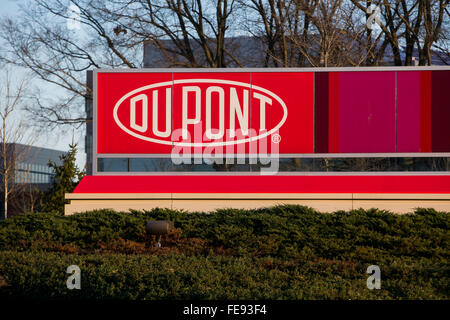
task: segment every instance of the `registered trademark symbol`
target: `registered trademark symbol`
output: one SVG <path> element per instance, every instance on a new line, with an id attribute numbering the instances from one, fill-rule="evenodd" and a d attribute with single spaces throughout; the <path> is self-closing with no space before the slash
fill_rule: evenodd
<path id="1" fill-rule="evenodd" d="M 277 143 L 278 144 L 281 140 L 281 136 L 278 134 L 273 134 L 271 138 L 273 143 Z"/>

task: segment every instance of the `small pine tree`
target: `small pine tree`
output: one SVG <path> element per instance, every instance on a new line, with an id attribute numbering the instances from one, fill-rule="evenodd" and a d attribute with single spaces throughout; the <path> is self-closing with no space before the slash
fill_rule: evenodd
<path id="1" fill-rule="evenodd" d="M 65 193 L 71 193 L 85 174 L 85 170 L 81 171 L 76 165 L 77 144 L 69 144 L 70 149 L 67 153 L 59 157 L 62 162 L 59 166 L 52 161 L 49 161 L 48 166 L 54 170 L 55 176 L 52 185 L 48 191 L 43 194 L 41 202 L 42 210 L 44 212 L 56 213 L 63 214 L 65 201 Z"/>

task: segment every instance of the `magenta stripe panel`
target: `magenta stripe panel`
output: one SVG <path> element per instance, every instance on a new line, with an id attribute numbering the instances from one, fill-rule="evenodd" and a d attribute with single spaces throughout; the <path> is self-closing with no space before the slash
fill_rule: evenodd
<path id="1" fill-rule="evenodd" d="M 420 71 L 405 71 L 401 72 L 397 72 L 397 152 L 420 152 L 420 100 Z"/>
<path id="2" fill-rule="evenodd" d="M 341 152 L 346 153 L 358 153 L 371 152 L 375 153 L 386 152 L 395 152 L 395 72 L 342 72 L 340 80 L 340 105 L 341 123 L 340 134 Z"/>
<path id="3" fill-rule="evenodd" d="M 432 71 L 431 86 L 431 126 L 432 148 L 432 152 L 450 152 L 450 100 L 449 96 L 450 86 L 450 71 Z"/>

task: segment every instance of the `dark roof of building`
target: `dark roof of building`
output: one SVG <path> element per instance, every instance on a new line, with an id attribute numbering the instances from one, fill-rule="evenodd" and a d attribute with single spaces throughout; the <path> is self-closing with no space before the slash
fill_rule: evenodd
<path id="1" fill-rule="evenodd" d="M 227 50 L 233 54 L 236 60 L 240 61 L 243 67 L 264 67 L 266 46 L 261 40 L 255 37 L 241 37 L 225 38 Z M 157 68 L 178 67 L 187 62 L 185 58 L 170 52 L 170 49 L 175 49 L 174 43 L 170 40 L 159 40 L 168 51 L 162 52 L 154 42 L 148 41 L 144 43 L 144 52 L 143 63 L 145 68 Z M 200 66 L 207 65 L 203 50 L 196 41 L 191 40 L 191 44 L 197 61 Z M 432 65 L 450 65 L 450 58 L 436 51 L 432 50 Z M 387 45 L 382 65 L 393 65 L 393 55 L 391 47 Z M 235 61 L 226 55 L 225 60 L 227 67 L 240 67 Z M 413 49 L 412 55 L 418 62 L 419 56 L 417 49 Z M 406 49 L 402 46 L 400 56 L 404 59 Z"/>
<path id="2" fill-rule="evenodd" d="M 60 156 L 66 153 L 66 152 L 58 150 L 46 148 L 32 146 L 23 144 L 15 143 L 9 143 L 8 147 L 14 149 L 14 157 L 18 162 L 40 164 L 47 165 L 50 160 L 56 163 L 60 163 Z"/>

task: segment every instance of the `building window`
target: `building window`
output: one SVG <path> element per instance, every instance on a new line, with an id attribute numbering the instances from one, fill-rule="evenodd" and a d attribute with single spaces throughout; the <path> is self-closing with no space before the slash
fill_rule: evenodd
<path id="1" fill-rule="evenodd" d="M 349 158 L 279 158 L 278 172 L 394 172 L 450 172 L 450 158 L 444 157 L 390 157 L 368 158 Z M 261 168 L 270 167 L 270 163 L 266 165 L 259 162 L 251 164 L 248 158 L 238 160 L 233 159 L 227 163 L 226 159 L 222 159 L 222 163 L 216 164 L 207 163 L 204 159 L 200 159 L 200 163 L 195 159 L 190 159 L 190 164 L 174 164 L 171 158 L 98 158 L 98 172 L 105 172 L 215 172 L 259 172 Z"/>

